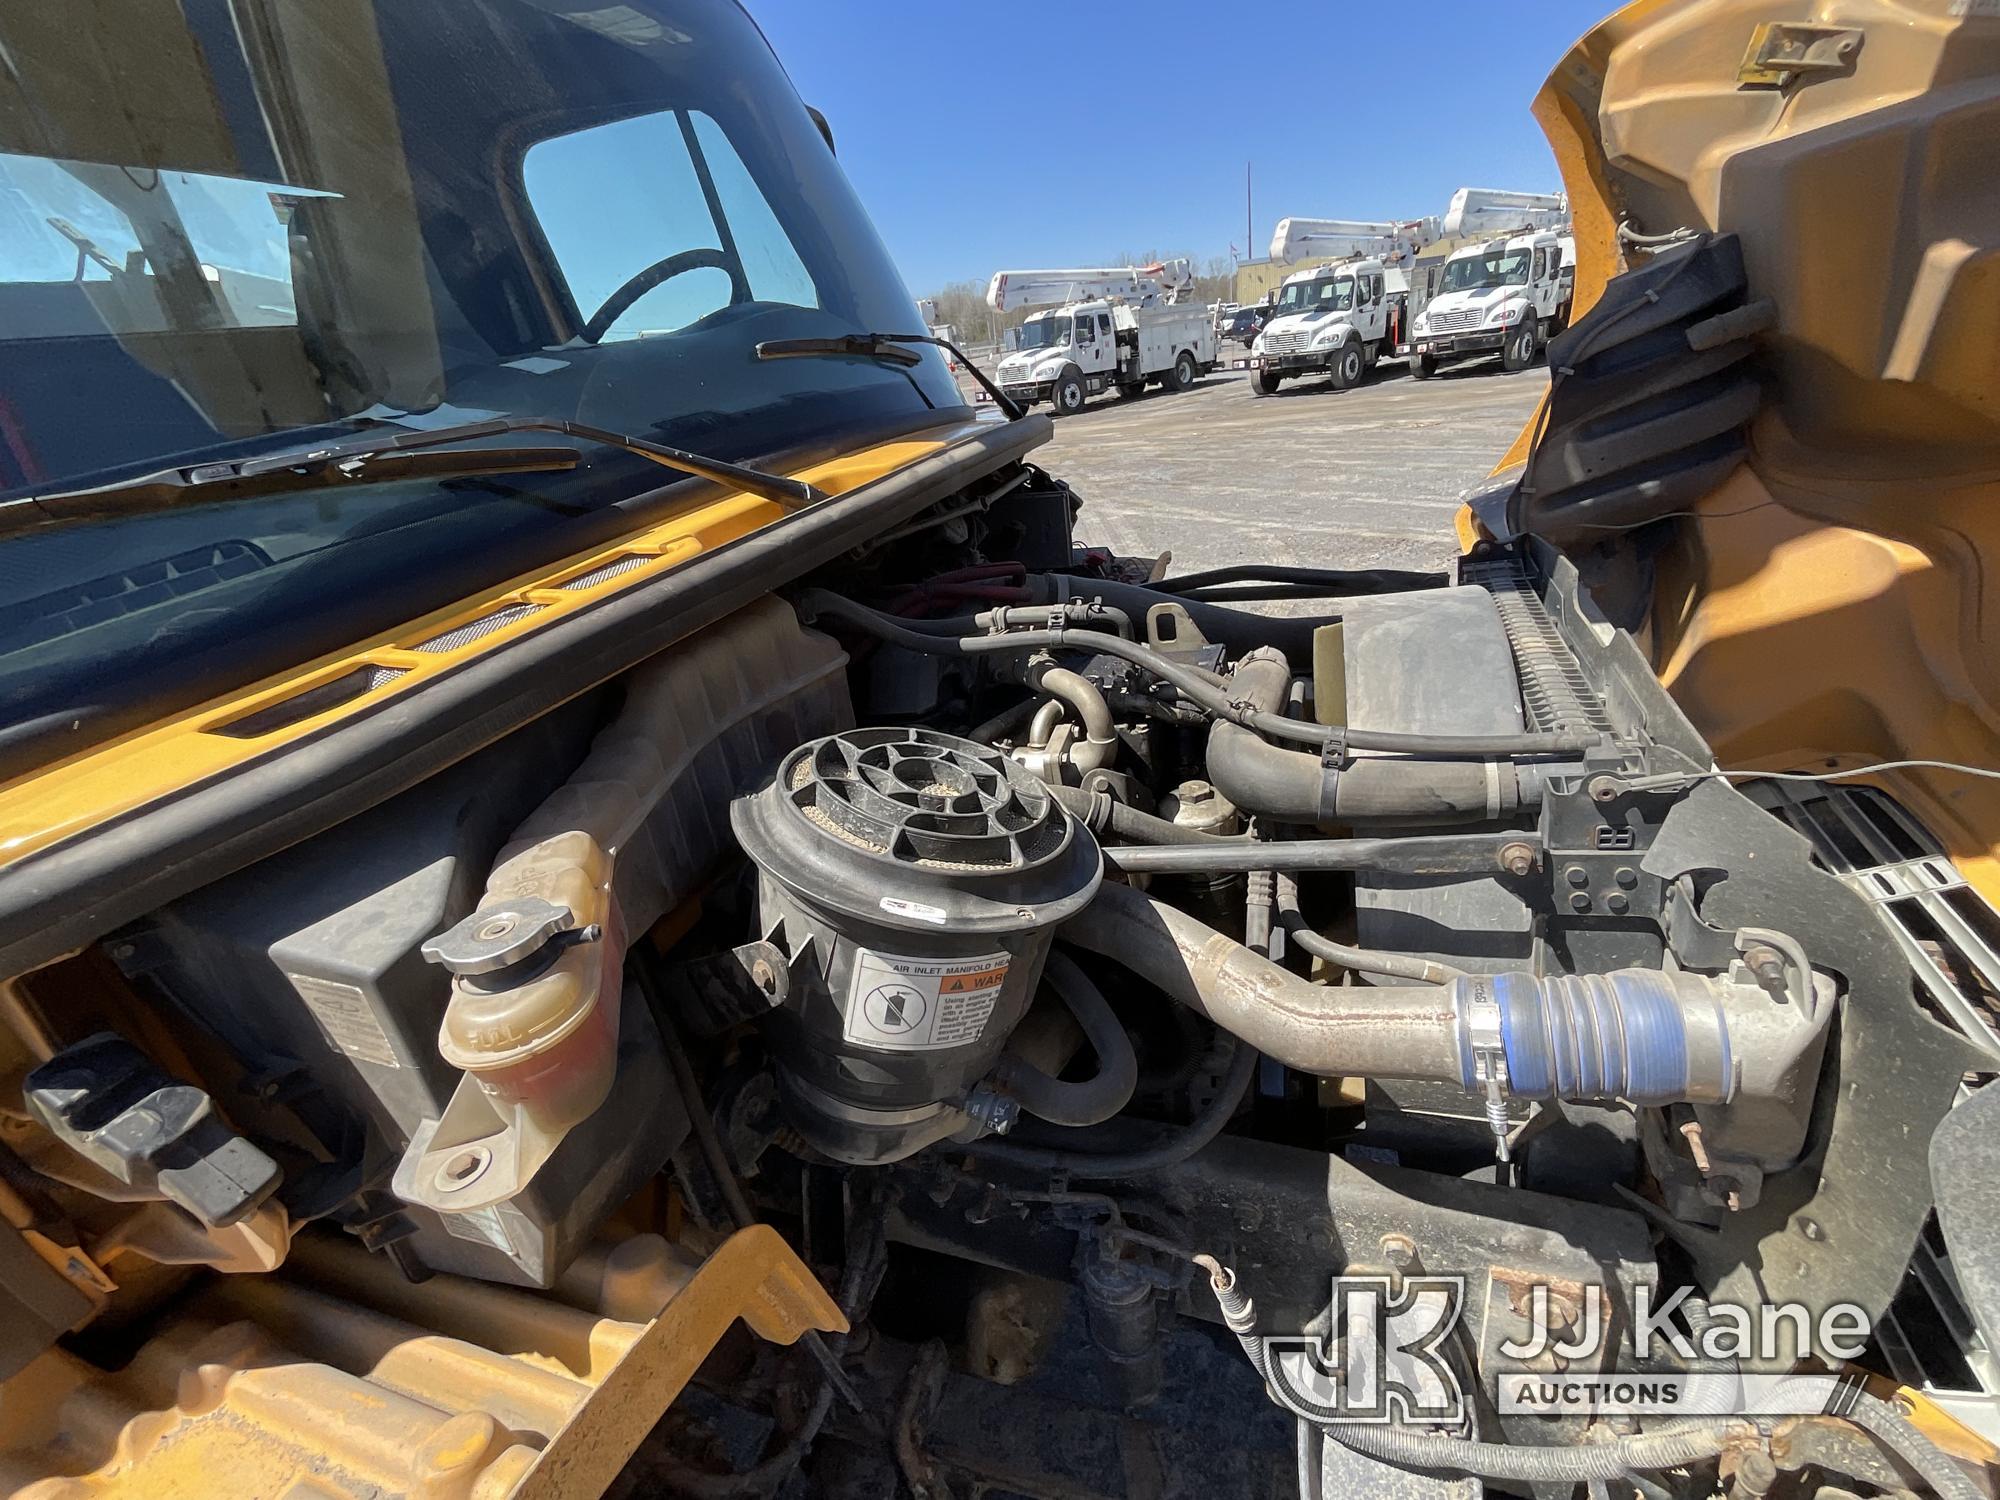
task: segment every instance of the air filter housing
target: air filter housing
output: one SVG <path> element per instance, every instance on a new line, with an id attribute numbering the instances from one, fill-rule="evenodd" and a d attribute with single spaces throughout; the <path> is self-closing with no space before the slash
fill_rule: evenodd
<path id="1" fill-rule="evenodd" d="M 733 831 L 758 870 L 758 931 L 790 961 L 781 1006 L 765 1017 L 789 1115 L 807 1141 L 834 1158 L 862 1164 L 897 1159 L 961 1127 L 956 1106 L 989 1070 L 1033 997 L 1055 926 L 1090 901 L 1102 878 L 1102 857 L 1088 832 L 1051 799 L 1045 786 L 996 750 L 956 737 L 914 727 L 851 730 L 809 742 L 783 757 L 770 783 L 732 806 Z"/>

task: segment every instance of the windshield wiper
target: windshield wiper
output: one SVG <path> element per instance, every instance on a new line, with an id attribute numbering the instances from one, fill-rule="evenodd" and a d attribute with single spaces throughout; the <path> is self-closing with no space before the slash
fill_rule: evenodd
<path id="1" fill-rule="evenodd" d="M 875 358 L 909 369 L 921 364 L 923 357 L 902 345 L 927 344 L 943 349 L 956 357 L 1011 421 L 1025 415 L 1025 410 L 986 375 L 957 345 L 933 335 L 868 332 L 846 335 L 762 341 L 755 346 L 755 355 L 759 360 L 823 356 L 850 356 Z"/>
<path id="2" fill-rule="evenodd" d="M 133 511 L 343 484 L 574 469 L 583 459 L 578 451 L 565 447 L 444 448 L 449 443 L 522 432 L 551 432 L 624 449 L 670 469 L 740 489 L 793 510 L 830 498 L 816 486 L 572 421 L 551 418 L 501 417 L 422 430 L 370 435 L 227 460 L 163 469 L 107 485 L 30 495 L 0 503 L 0 534 L 61 522 L 99 518 Z"/>

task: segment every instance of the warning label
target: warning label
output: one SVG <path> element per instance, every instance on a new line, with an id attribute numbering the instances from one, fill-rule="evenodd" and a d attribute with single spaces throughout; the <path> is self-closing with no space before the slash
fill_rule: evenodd
<path id="1" fill-rule="evenodd" d="M 1005 981 L 1010 958 L 1004 952 L 954 961 L 902 956 L 860 949 L 846 1006 L 844 1037 L 851 1042 L 893 1050 L 936 1050 L 969 1044 L 979 1040 Z"/>
<path id="2" fill-rule="evenodd" d="M 320 1024 L 330 1043 L 356 1060 L 392 1068 L 400 1068 L 400 1062 L 364 991 L 346 983 L 309 975 L 287 974 L 288 978 Z"/>

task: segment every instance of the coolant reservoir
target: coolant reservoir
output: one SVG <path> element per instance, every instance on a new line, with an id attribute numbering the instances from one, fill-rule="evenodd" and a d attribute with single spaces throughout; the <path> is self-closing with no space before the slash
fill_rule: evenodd
<path id="1" fill-rule="evenodd" d="M 1006 756 L 975 742 L 925 729 L 869 728 L 828 736 L 791 751 L 764 789 L 732 805 L 733 830 L 759 871 L 759 934 L 788 964 L 781 1004 L 765 1016 L 788 1118 L 815 1147 L 836 1159 L 864 1164 L 898 1159 L 964 1126 L 964 1105 L 1031 1003 L 1056 925 L 1089 903 L 1102 879 L 1102 857 L 1088 832 L 1051 799 L 1047 787 Z"/>
<path id="2" fill-rule="evenodd" d="M 585 1117 L 605 1100 L 615 1072 L 619 1005 L 618 969 L 624 950 L 608 894 L 612 858 L 584 833 L 571 831 L 514 853 L 496 868 L 483 903 L 466 921 L 424 947 L 425 956 L 453 971 L 452 994 L 440 1028 L 439 1049 L 446 1061 L 468 1073 L 503 1108 L 522 1108 L 534 1124 L 556 1132 Z"/>

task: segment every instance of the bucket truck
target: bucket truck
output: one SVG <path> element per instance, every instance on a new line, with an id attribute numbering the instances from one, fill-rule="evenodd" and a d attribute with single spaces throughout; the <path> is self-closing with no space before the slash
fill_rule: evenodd
<path id="1" fill-rule="evenodd" d="M 1283 379 L 1326 373 L 1334 390 L 1356 385 L 1382 353 L 1393 351 L 1400 337 L 1407 286 L 1403 268 L 1438 235 L 1438 220 L 1369 223 L 1357 221 L 1286 219 L 1279 222 L 1271 246 L 1272 259 L 1293 260 L 1330 252 L 1342 257 L 1296 272 L 1281 284 L 1273 314 L 1240 366 L 1249 370 L 1253 394 L 1274 395 Z"/>
<path id="2" fill-rule="evenodd" d="M 1086 398 L 1113 386 L 1127 398 L 1140 394 L 1149 382 L 1180 392 L 1216 365 L 1216 336 L 1206 307 L 1181 300 L 1194 285 L 1190 266 L 1182 259 L 1135 267 L 1000 271 L 991 279 L 986 300 L 999 313 L 1026 307 L 1049 307 L 1020 325 L 1014 349 L 997 364 L 997 380 L 1009 395 L 1025 404 L 1048 399 L 1055 415 L 1065 416 L 1080 410 Z"/>
<path id="3" fill-rule="evenodd" d="M 1575 244 L 1570 235 L 1551 229 L 1527 229 L 1455 249 L 1444 262 L 1436 290 L 1411 319 L 1407 336 L 1395 352 L 1405 356 L 1412 374 L 1421 379 L 1433 375 L 1442 363 L 1499 352 L 1506 370 L 1526 369 L 1549 339 L 1567 324 L 1574 283 Z"/>

